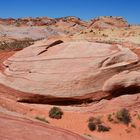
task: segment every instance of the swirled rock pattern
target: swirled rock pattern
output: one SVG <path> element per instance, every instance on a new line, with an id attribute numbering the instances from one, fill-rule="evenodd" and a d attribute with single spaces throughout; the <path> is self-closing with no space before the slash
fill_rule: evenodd
<path id="1" fill-rule="evenodd" d="M 130 50 L 119 45 L 114 45 L 101 43 L 97 43 L 85 41 L 71 41 L 57 40 L 52 39 L 40 41 L 33 45 L 18 52 L 14 55 L 4 62 L 6 68 L 4 72 L 0 74 L 0 82 L 5 85 L 20 91 L 25 92 L 25 97 L 18 98 L 18 100 L 27 100 L 33 102 L 48 102 L 54 100 L 80 100 L 89 99 L 98 100 L 110 96 L 111 93 L 101 92 L 99 96 L 98 92 L 101 91 L 106 80 L 107 80 L 116 74 L 127 69 L 131 70 L 138 68 L 139 63 L 137 55 Z"/>

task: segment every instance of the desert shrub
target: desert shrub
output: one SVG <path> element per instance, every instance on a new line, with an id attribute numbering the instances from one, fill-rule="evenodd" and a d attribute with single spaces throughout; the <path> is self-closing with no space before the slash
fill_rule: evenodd
<path id="1" fill-rule="evenodd" d="M 102 123 L 101 118 L 99 117 L 90 117 L 88 120 L 88 122 L 93 122 L 97 125 Z"/>
<path id="2" fill-rule="evenodd" d="M 101 117 L 95 117 L 97 118 L 93 117 L 90 117 L 88 120 L 88 126 L 89 130 L 93 131 L 97 129 L 98 127 L 98 131 L 101 132 L 102 131 L 103 132 L 111 130 L 110 129 L 110 127 L 108 127 L 102 124 Z"/>
<path id="3" fill-rule="evenodd" d="M 116 113 L 116 117 L 119 121 L 123 122 L 123 123 L 128 125 L 131 121 L 131 117 L 129 111 L 126 109 L 124 108 L 120 110 Z"/>
<path id="4" fill-rule="evenodd" d="M 113 123 L 118 124 L 119 122 L 119 121 L 116 117 L 116 113 L 114 111 L 112 114 L 108 114 L 107 118 L 108 120 L 109 121 Z"/>
<path id="5" fill-rule="evenodd" d="M 113 119 L 111 114 L 109 114 L 107 118 L 108 120 L 109 121 L 111 122 L 115 119 Z"/>
<path id="6" fill-rule="evenodd" d="M 105 34 L 101 34 L 103 35 L 102 36 L 107 37 L 109 36 Z"/>
<path id="7" fill-rule="evenodd" d="M 89 130 L 93 131 L 96 130 L 96 124 L 93 122 L 88 122 L 88 126 Z"/>
<path id="8" fill-rule="evenodd" d="M 90 30 L 90 32 L 93 32 L 93 30 Z"/>
<path id="9" fill-rule="evenodd" d="M 89 130 L 93 131 L 96 130 L 97 127 L 99 126 L 99 128 L 101 124 L 102 125 L 101 117 L 90 117 L 88 120 L 88 126 Z"/>
<path id="10" fill-rule="evenodd" d="M 88 120 L 88 122 L 93 122 L 94 121 L 94 117 L 90 117 Z"/>
<path id="11" fill-rule="evenodd" d="M 40 121 L 42 121 L 46 123 L 50 123 L 46 120 L 47 119 L 37 116 L 34 118 Z"/>
<path id="12" fill-rule="evenodd" d="M 61 119 L 63 114 L 62 110 L 58 107 L 52 107 L 49 112 L 49 116 L 50 118 Z"/>
<path id="13" fill-rule="evenodd" d="M 111 130 L 109 129 L 111 128 L 102 124 L 99 124 L 98 127 L 98 131 L 101 132 L 102 131 L 103 132 Z"/>

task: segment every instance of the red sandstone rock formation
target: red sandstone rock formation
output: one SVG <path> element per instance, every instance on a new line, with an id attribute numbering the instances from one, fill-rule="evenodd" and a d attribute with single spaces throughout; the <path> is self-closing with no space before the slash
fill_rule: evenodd
<path id="1" fill-rule="evenodd" d="M 62 41 L 60 40 L 56 41 L 51 39 L 47 41 L 41 41 L 17 53 L 4 62 L 6 68 L 4 72 L 0 74 L 0 82 L 5 85 L 20 91 L 25 92 L 25 97 L 20 97 L 20 94 L 18 99 L 19 101 L 36 102 L 46 102 L 66 100 L 97 100 L 108 97 L 112 93 L 102 93 L 99 97 L 98 92 L 102 91 L 103 86 L 106 81 L 117 73 L 127 70 L 139 69 L 139 64 L 137 55 L 130 50 L 119 45 L 113 46 L 109 44 L 97 43 L 90 42 L 86 41 Z"/>
<path id="2" fill-rule="evenodd" d="M 128 27 L 128 25 L 127 21 L 126 21 L 121 17 L 115 17 L 109 16 L 111 17 L 107 17 L 103 16 L 105 17 L 94 18 L 96 19 L 91 20 L 91 24 L 89 26 L 90 29 L 91 27 L 94 28 L 104 28 L 102 29 L 107 28 L 117 28 L 124 27 Z"/>
<path id="3" fill-rule="evenodd" d="M 34 18 L 28 17 L 30 18 L 21 18 L 15 19 L 11 18 L 5 19 L 0 19 L 0 38 L 1 36 L 10 37 L 16 39 L 26 39 L 28 38 L 36 40 L 37 39 L 47 38 L 51 36 L 60 35 L 72 35 L 82 30 L 88 26 L 88 23 L 79 19 L 80 18 L 72 17 L 55 18 L 41 17 Z"/>
<path id="4" fill-rule="evenodd" d="M 4 25 L 8 25 L 23 26 L 47 26 L 52 25 L 60 21 L 68 23 L 73 22 L 73 23 L 81 25 L 87 27 L 87 26 L 86 22 L 81 20 L 80 18 L 70 16 L 68 17 L 56 18 L 52 19 L 54 18 L 42 17 L 33 18 L 31 17 L 23 18 L 13 19 L 15 18 L 10 18 L 4 19 L 0 18 L 0 24 Z"/>

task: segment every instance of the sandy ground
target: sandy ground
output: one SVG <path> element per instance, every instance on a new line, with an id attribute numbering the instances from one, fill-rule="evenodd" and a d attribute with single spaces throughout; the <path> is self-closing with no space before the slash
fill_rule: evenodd
<path id="1" fill-rule="evenodd" d="M 105 114 L 103 113 L 96 113 L 80 112 L 80 110 L 76 112 L 74 111 L 69 111 L 63 110 L 64 112 L 62 119 L 58 120 L 49 118 L 48 113 L 48 112 L 51 107 L 50 105 L 35 105 L 31 104 L 19 103 L 16 102 L 11 99 L 3 98 L 1 98 L 0 101 L 0 105 L 12 111 L 15 111 L 25 115 L 33 118 L 37 117 L 44 118 L 49 121 L 50 124 L 54 126 L 58 126 L 58 127 L 66 129 L 79 134 L 82 135 L 87 135 L 90 137 L 95 137 L 100 139 L 109 140 L 139 140 L 140 138 L 140 121 L 137 116 L 137 112 L 131 112 L 132 120 L 132 124 L 135 124 L 136 128 L 133 128 L 130 123 L 129 127 L 125 125 L 120 123 L 115 123 L 117 124 L 108 121 L 107 118 L 108 114 L 112 112 L 110 112 Z M 97 117 L 101 117 L 101 119 L 107 126 L 111 127 L 111 130 L 108 132 L 99 132 L 95 131 L 91 132 L 88 128 L 87 126 L 88 122 L 86 121 L 92 116 Z"/>

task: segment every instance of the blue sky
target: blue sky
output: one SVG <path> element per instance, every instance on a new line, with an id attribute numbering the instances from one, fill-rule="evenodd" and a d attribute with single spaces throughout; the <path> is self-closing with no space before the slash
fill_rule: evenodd
<path id="1" fill-rule="evenodd" d="M 76 16 L 82 18 L 80 19 L 88 20 L 95 17 L 100 16 L 121 16 L 128 20 L 130 22 L 128 23 L 133 23 L 140 24 L 140 0 L 0 0 L 0 17 L 3 18 L 12 17 L 16 18 L 21 17 L 27 17 L 31 16 L 33 17 L 42 16 L 55 17 L 72 16 Z"/>

